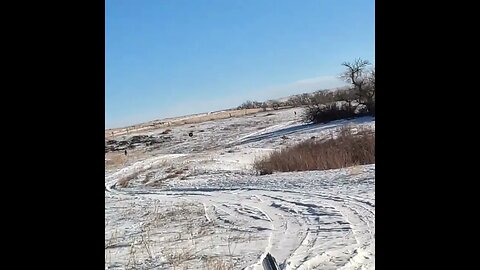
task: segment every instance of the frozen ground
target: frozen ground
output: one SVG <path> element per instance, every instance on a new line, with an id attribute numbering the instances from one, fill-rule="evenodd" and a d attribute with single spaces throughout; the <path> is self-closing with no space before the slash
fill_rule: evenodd
<path id="1" fill-rule="evenodd" d="M 345 125 L 353 125 L 375 129 L 375 121 L 368 117 L 345 121 L 339 121 L 324 125 L 305 125 L 300 122 L 301 109 L 289 109 L 195 124 L 175 127 L 167 134 L 162 134 L 165 129 L 150 131 L 146 134 L 160 137 L 170 136 L 169 140 L 161 144 L 139 147 L 134 158 L 126 159 L 117 169 L 105 168 L 105 267 L 109 269 L 262 269 L 261 261 L 267 252 L 271 253 L 283 269 L 375 269 L 375 164 L 327 171 L 279 173 L 257 177 L 252 170 L 253 161 L 271 151 L 313 137 L 322 138 L 334 135 L 336 128 Z M 108 153 L 105 160 L 113 159 L 113 154 Z M 187 136 L 192 130 L 194 137 Z"/>

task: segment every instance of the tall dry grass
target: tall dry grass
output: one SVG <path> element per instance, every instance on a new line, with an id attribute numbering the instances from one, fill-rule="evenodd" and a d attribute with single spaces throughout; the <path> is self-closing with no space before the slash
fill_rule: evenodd
<path id="1" fill-rule="evenodd" d="M 344 128 L 339 132 L 338 137 L 320 141 L 310 140 L 302 142 L 292 147 L 273 152 L 270 155 L 263 159 L 255 161 L 254 168 L 259 174 L 270 174 L 276 171 L 281 172 L 297 171 L 320 170 L 336 169 L 358 165 L 371 164 L 375 163 L 375 135 L 374 131 L 364 130 L 354 133 L 350 128 Z"/>

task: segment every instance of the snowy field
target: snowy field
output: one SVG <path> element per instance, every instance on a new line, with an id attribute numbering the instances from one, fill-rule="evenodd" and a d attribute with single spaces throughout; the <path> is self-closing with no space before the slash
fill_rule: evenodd
<path id="1" fill-rule="evenodd" d="M 300 122 L 301 108 L 264 112 L 246 116 L 173 127 L 167 134 L 164 128 L 142 133 L 163 139 L 161 144 L 139 145 L 124 158 L 122 153 L 107 153 L 105 175 L 105 269 L 263 269 L 261 262 L 268 251 L 284 269 L 375 269 L 375 164 L 327 171 L 277 173 L 262 176 L 256 175 L 251 166 L 255 159 L 266 155 L 271 151 L 308 139 L 333 137 L 338 128 L 347 125 L 375 129 L 375 120 L 369 117 L 334 122 L 324 125 L 307 125 Z M 193 131 L 193 138 L 187 135 Z M 115 139 L 129 139 L 124 136 Z"/>

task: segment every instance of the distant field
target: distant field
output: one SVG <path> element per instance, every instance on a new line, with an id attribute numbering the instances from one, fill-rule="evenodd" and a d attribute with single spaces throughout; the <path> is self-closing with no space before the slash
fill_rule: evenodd
<path id="1" fill-rule="evenodd" d="M 246 109 L 240 110 L 222 111 L 209 113 L 205 113 L 193 115 L 183 116 L 161 120 L 157 120 L 128 127 L 123 128 L 109 129 L 105 130 L 105 138 L 109 139 L 116 136 L 128 134 L 134 134 L 139 132 L 143 132 L 160 128 L 165 128 L 175 126 L 179 126 L 187 124 L 196 124 L 204 122 L 209 121 L 228 118 L 233 117 L 237 117 L 257 113 L 263 111 L 263 109 L 259 108 L 257 109 Z M 274 109 L 268 108 L 267 111 L 273 110 Z"/>

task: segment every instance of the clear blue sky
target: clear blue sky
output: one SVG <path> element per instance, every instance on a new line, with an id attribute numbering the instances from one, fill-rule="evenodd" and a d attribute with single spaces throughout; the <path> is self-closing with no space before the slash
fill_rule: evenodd
<path id="1" fill-rule="evenodd" d="M 105 89 L 106 105 L 105 114 L 106 128 L 119 127 L 151 120 L 194 113 L 205 112 L 234 107 L 249 99 L 259 101 L 343 85 L 337 78 L 342 69 L 341 63 L 360 57 L 375 62 L 374 0 L 138 0 L 106 0 L 105 27 Z"/>

